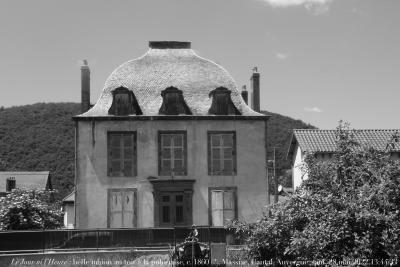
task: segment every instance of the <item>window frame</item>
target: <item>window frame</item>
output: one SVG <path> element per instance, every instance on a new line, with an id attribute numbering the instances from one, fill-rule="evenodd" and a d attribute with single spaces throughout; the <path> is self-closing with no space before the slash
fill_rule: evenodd
<path id="1" fill-rule="evenodd" d="M 158 175 L 161 176 L 187 176 L 187 131 L 183 130 L 177 130 L 175 131 L 158 131 Z M 173 172 L 169 171 L 167 172 L 162 169 L 162 135 L 179 135 L 177 134 L 182 134 L 183 138 L 183 154 L 182 152 L 183 160 L 183 170 L 182 174 L 175 174 L 174 170 Z M 173 169 L 173 163 L 174 161 L 171 157 L 171 169 Z"/>
<path id="2" fill-rule="evenodd" d="M 212 214 L 212 192 L 215 191 L 223 191 L 223 192 L 227 191 L 231 191 L 233 192 L 234 206 L 234 218 L 232 219 L 237 220 L 238 218 L 238 198 L 237 187 L 209 187 L 208 190 L 208 212 L 209 222 L 209 226 L 213 226 L 212 221 L 213 221 Z M 223 223 L 225 226 L 225 222 L 223 218 Z"/>
<path id="3" fill-rule="evenodd" d="M 108 131 L 107 134 L 107 176 L 110 177 L 136 177 L 137 175 L 137 168 L 138 170 L 137 161 L 137 132 L 135 131 Z M 111 153 L 111 135 L 114 135 L 112 134 L 129 135 L 127 134 L 133 135 L 133 152 L 132 165 L 133 171 L 132 175 L 125 175 L 120 171 L 119 175 L 117 175 L 111 171 L 112 161 L 110 153 Z M 120 159 L 120 164 L 125 161 L 125 157 Z M 122 152 L 126 146 L 121 147 Z"/>
<path id="4" fill-rule="evenodd" d="M 211 176 L 226 176 L 237 175 L 237 152 L 236 135 L 236 131 L 209 131 L 207 132 L 207 136 L 208 158 L 207 162 L 208 164 L 208 175 Z M 232 142 L 232 169 L 233 169 L 231 173 L 222 172 L 222 171 L 218 172 L 214 172 L 212 166 L 213 162 L 212 155 L 212 136 L 217 134 L 219 135 L 223 135 L 232 134 L 233 139 Z M 220 158 L 220 163 L 224 161 L 224 158 Z M 220 154 L 224 154 L 222 153 L 220 152 Z"/>
<path id="5" fill-rule="evenodd" d="M 110 188 L 108 189 L 107 190 L 107 228 L 114 229 L 119 229 L 117 228 L 111 228 L 111 211 L 110 198 L 112 194 L 112 192 L 133 192 L 134 199 L 132 200 L 134 201 L 133 206 L 133 227 L 136 228 L 138 224 L 139 211 L 138 208 L 139 207 L 138 202 L 138 192 L 137 188 Z M 123 212 L 122 210 L 121 216 L 123 217 Z M 123 228 L 126 229 L 131 229 L 129 228 Z"/>

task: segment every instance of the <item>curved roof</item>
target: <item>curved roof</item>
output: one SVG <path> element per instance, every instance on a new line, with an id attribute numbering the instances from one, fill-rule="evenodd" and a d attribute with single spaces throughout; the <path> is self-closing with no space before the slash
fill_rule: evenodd
<path id="1" fill-rule="evenodd" d="M 124 63 L 112 72 L 106 81 L 101 95 L 96 104 L 89 110 L 85 113 L 79 117 L 108 116 L 108 111 L 112 104 L 112 91 L 117 88 L 122 86 L 132 90 L 144 115 L 151 116 L 159 115 L 159 109 L 162 104 L 162 100 L 161 91 L 171 86 L 175 87 L 183 91 L 183 96 L 193 115 L 209 115 L 208 111 L 211 105 L 212 100 L 209 96 L 210 92 L 219 87 L 224 87 L 231 90 L 231 98 L 236 108 L 240 111 L 241 115 L 252 116 L 264 116 L 252 110 L 243 100 L 235 82 L 228 72 L 221 66 L 211 61 L 198 56 L 190 47 L 190 43 L 178 42 L 150 42 L 150 49 L 142 56 L 136 59 Z M 191 116 L 189 115 L 178 115 L 181 116 Z M 176 45 L 169 45 L 172 43 Z M 176 46 L 177 43 L 181 45 Z"/>

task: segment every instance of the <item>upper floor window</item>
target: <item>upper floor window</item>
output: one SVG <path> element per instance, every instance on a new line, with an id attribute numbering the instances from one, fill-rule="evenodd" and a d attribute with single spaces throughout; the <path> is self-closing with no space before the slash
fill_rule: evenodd
<path id="1" fill-rule="evenodd" d="M 235 132 L 208 132 L 208 171 L 209 175 L 236 175 L 237 172 L 236 167 L 236 136 Z"/>
<path id="2" fill-rule="evenodd" d="M 187 145 L 186 132 L 184 131 L 166 132 L 162 131 L 164 132 L 159 132 L 159 175 L 187 175 Z"/>
<path id="3" fill-rule="evenodd" d="M 183 96 L 182 91 L 174 87 L 169 87 L 164 90 L 161 93 L 162 99 L 163 97 L 163 102 L 161 107 L 159 111 L 160 114 L 169 115 L 176 115 L 183 114 L 190 115 L 192 114 L 189 108 L 185 102 Z"/>
<path id="4" fill-rule="evenodd" d="M 136 136 L 136 132 L 108 132 L 108 176 L 131 177 L 137 175 L 137 169 Z"/>
<path id="5" fill-rule="evenodd" d="M 112 105 L 111 106 L 108 112 L 111 115 L 123 116 L 135 114 L 138 115 L 142 115 L 142 112 L 134 95 L 133 92 L 124 87 L 120 87 L 112 91 L 113 99 Z"/>
<path id="6" fill-rule="evenodd" d="M 231 99 L 231 91 L 223 87 L 219 87 L 214 90 L 210 92 L 209 97 L 212 97 L 212 104 L 209 110 L 209 114 L 220 115 L 240 115 L 240 113 L 236 108 Z"/>

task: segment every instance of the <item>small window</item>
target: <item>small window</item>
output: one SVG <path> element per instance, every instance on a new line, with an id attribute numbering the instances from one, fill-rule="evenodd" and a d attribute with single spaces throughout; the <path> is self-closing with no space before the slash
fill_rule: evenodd
<path id="1" fill-rule="evenodd" d="M 237 208 L 236 210 L 237 203 L 236 192 L 236 188 L 210 188 L 209 193 L 210 225 L 213 226 L 223 226 L 227 224 L 231 220 L 237 219 Z"/>
<path id="2" fill-rule="evenodd" d="M 123 116 L 132 115 L 142 115 L 142 112 L 134 95 L 133 92 L 124 87 L 120 87 L 112 91 L 113 99 L 112 105 L 109 110 L 109 115 Z"/>
<path id="3" fill-rule="evenodd" d="M 6 192 L 10 192 L 14 189 L 16 188 L 16 182 L 15 177 L 10 177 L 6 179 Z"/>
<path id="4" fill-rule="evenodd" d="M 169 115 L 178 115 L 183 114 L 190 115 L 192 114 L 183 97 L 182 91 L 174 87 L 169 87 L 164 90 L 161 93 L 162 99 L 163 97 L 163 102 L 161 107 L 159 111 L 160 114 Z"/>
<path id="5" fill-rule="evenodd" d="M 159 175 L 186 175 L 187 170 L 186 169 L 187 154 L 186 147 L 186 132 L 159 132 Z"/>
<path id="6" fill-rule="evenodd" d="M 208 132 L 208 169 L 209 175 L 236 175 L 236 136 L 235 132 Z"/>
<path id="7" fill-rule="evenodd" d="M 137 161 L 136 150 L 136 132 L 108 132 L 108 176 L 115 177 L 131 177 L 137 175 L 137 170 L 136 165 Z"/>
<path id="8" fill-rule="evenodd" d="M 233 103 L 231 99 L 231 91 L 223 87 L 220 87 L 210 92 L 209 97 L 212 97 L 212 104 L 209 110 L 209 114 L 220 115 L 240 115 L 240 113 L 237 109 Z"/>

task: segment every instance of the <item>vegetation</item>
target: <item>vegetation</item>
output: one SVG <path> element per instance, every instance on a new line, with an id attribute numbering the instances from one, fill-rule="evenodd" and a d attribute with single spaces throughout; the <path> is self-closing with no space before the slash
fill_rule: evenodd
<path id="1" fill-rule="evenodd" d="M 261 113 L 271 116 L 268 121 L 268 128 L 267 133 L 268 137 L 267 141 L 268 155 L 268 159 L 271 160 L 273 159 L 273 151 L 275 147 L 276 174 L 281 185 L 288 187 L 292 187 L 291 170 L 291 159 L 286 158 L 288 151 L 292 135 L 292 129 L 317 129 L 313 125 L 307 124 L 300 120 L 296 120 L 289 117 L 274 113 L 266 111 L 261 111 Z M 270 192 L 273 193 L 275 185 L 273 179 L 269 179 L 270 183 Z M 273 172 L 271 166 L 269 172 L 271 175 Z"/>
<path id="2" fill-rule="evenodd" d="M 20 230 L 43 229 L 55 229 L 63 227 L 63 214 L 60 204 L 52 201 L 52 192 L 47 190 L 35 190 L 15 189 L 4 197 L 0 198 L 0 230 Z"/>
<path id="3" fill-rule="evenodd" d="M 54 189 L 59 192 L 55 197 L 60 200 L 72 190 L 74 183 L 74 123 L 71 117 L 80 113 L 80 103 L 38 103 L 37 104 L 0 109 L 0 171 L 50 171 Z M 295 120 L 275 113 L 263 111 L 263 113 L 271 116 L 268 122 L 268 136 L 269 158 L 272 159 L 272 148 L 276 146 L 277 175 L 283 176 L 286 169 L 290 169 L 290 162 L 285 158 L 293 128 L 315 128 L 299 120 Z M 284 184 L 290 185 L 290 175 L 286 182 L 280 181 Z"/>
<path id="4" fill-rule="evenodd" d="M 270 214 L 266 214 L 257 224 L 235 223 L 233 227 L 241 238 L 247 242 L 250 249 L 251 256 L 258 260 L 332 260 L 334 264 L 344 260 L 365 259 L 376 260 L 376 262 L 369 262 L 368 265 L 383 265 L 388 262 L 382 260 L 389 259 L 396 260 L 400 255 L 400 162 L 391 160 L 389 151 L 381 152 L 360 145 L 354 141 L 352 132 L 346 125 L 338 127 L 338 150 L 332 162 L 325 162 L 317 161 L 313 155 L 309 155 L 306 160 L 306 167 L 309 177 L 286 202 L 276 204 L 271 207 Z"/>
<path id="5" fill-rule="evenodd" d="M 80 105 L 73 103 L 37 103 L 39 104 L 6 108 L 0 111 L 0 171 L 50 171 L 53 186 L 60 193 L 55 196 L 58 200 L 65 196 L 72 190 L 74 182 L 74 123 L 71 117 L 80 113 Z"/>

